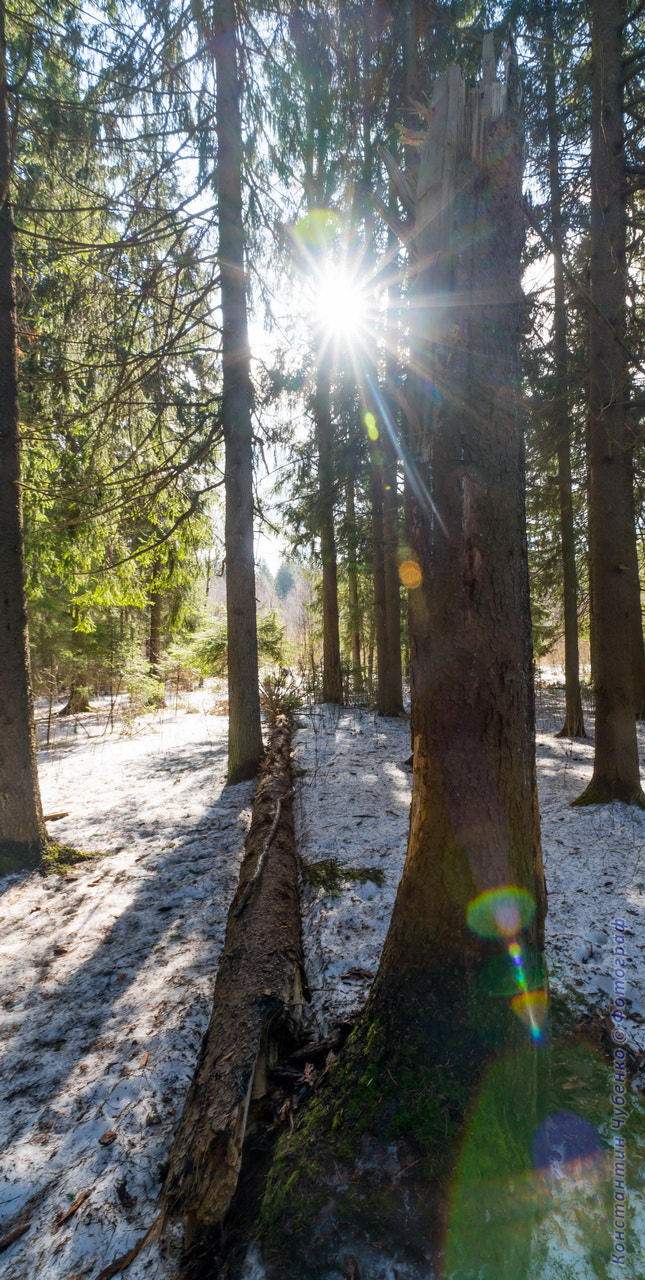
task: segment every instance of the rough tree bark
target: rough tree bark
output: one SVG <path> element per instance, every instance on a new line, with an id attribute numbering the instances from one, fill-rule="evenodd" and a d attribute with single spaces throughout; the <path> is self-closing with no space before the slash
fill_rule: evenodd
<path id="1" fill-rule="evenodd" d="M 634 594 L 630 583 L 628 532 L 630 469 L 627 418 L 627 356 L 624 344 L 626 317 L 626 186 L 623 117 L 622 34 L 625 16 L 622 0 L 592 0 L 593 81 L 591 151 L 591 203 L 589 451 L 589 525 L 593 655 L 596 714 L 594 771 L 589 785 L 575 803 L 584 804 L 618 801 L 645 806 L 640 780 L 635 719 L 632 662 Z"/>
<path id="2" fill-rule="evenodd" d="M 515 111 L 513 57 L 506 86 L 496 82 L 492 41 L 486 41 L 485 79 L 468 93 L 457 67 L 442 76 L 432 104 L 430 134 L 421 159 L 417 205 L 419 346 L 413 357 L 433 391 L 420 406 L 410 441 L 416 472 L 408 501 L 411 539 L 421 577 L 412 633 L 414 770 L 408 853 L 377 977 L 359 1024 L 327 1087 L 279 1150 L 265 1194 L 259 1232 L 274 1277 L 390 1274 L 383 1257 L 413 1278 L 435 1274 L 438 1206 L 444 1209 L 445 1274 L 515 1280 L 527 1274 L 529 1229 L 523 1234 L 504 1217 L 504 1181 L 531 1168 L 530 1137 L 537 1122 L 539 1063 L 546 999 L 541 961 L 545 904 L 535 780 L 532 660 L 523 492 L 523 449 L 519 383 L 520 264 L 523 239 L 522 142 Z M 457 1176 L 447 1205 L 446 1186 L 458 1152 Z"/>
<path id="3" fill-rule="evenodd" d="M 256 798 L 236 895 L 229 912 L 225 944 L 217 975 L 211 1018 L 170 1153 L 161 1218 L 178 1217 L 185 1219 L 185 1245 L 199 1252 L 222 1224 L 237 1185 L 244 1139 L 267 1088 L 267 1070 L 275 1060 L 277 1047 L 286 1023 L 295 1026 L 299 1021 L 303 1000 L 301 934 L 297 860 L 293 830 L 291 762 L 291 726 L 288 717 L 280 714 L 273 729 Z"/>
<path id="4" fill-rule="evenodd" d="M 16 325 L 14 274 L 14 230 L 10 191 L 12 161 L 9 126 L 4 4 L 0 4 L 0 673 L 0 874 L 37 864 L 46 840 L 38 783 L 26 612 L 20 471 Z"/>
<path id="5" fill-rule="evenodd" d="M 253 523 L 253 497 L 252 396 L 247 318 L 243 212 L 241 180 L 242 157 L 241 89 L 235 0 L 219 0 L 214 10 L 212 46 L 216 72 L 217 184 L 220 276 L 221 282 L 223 391 L 222 414 L 225 448 L 225 535 L 228 654 L 229 740 L 228 778 L 231 784 L 256 775 L 263 752 L 259 698 Z"/>
<path id="6" fill-rule="evenodd" d="M 578 615 L 578 591 L 572 493 L 571 452 L 571 419 L 569 408 L 567 329 L 563 243 L 562 190 L 560 176 L 560 134 L 558 117 L 553 10 L 551 0 L 545 0 L 544 13 L 546 97 L 549 152 L 550 213 L 553 260 L 554 305 L 552 331 L 555 369 L 553 407 L 553 428 L 557 454 L 564 614 L 565 674 L 565 720 L 557 737 L 585 737 L 585 732 L 579 676 Z"/>
<path id="7" fill-rule="evenodd" d="M 456 67 L 443 77 L 435 97 L 431 136 L 421 160 L 417 206 L 419 272 L 415 292 L 419 311 L 425 302 L 426 340 L 415 355 L 435 393 L 421 407 L 409 442 L 423 489 L 409 487 L 408 527 L 421 578 L 411 646 L 415 695 L 413 708 L 414 780 L 408 855 L 373 996 L 376 1005 L 400 988 L 402 972 L 450 1013 L 451 1023 L 468 1023 L 465 1003 L 482 956 L 481 943 L 467 927 L 467 902 L 483 890 L 506 884 L 524 886 L 538 906 L 534 937 L 538 943 L 545 902 L 536 807 L 531 680 L 531 641 L 523 496 L 523 445 L 519 406 L 519 345 L 522 147 L 507 88 L 495 81 L 491 44 L 487 46 L 484 81 L 471 92 L 467 110 L 464 84 Z"/>

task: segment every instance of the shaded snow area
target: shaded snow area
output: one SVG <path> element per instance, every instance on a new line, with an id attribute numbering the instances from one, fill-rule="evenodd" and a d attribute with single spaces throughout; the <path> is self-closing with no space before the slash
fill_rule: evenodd
<path id="1" fill-rule="evenodd" d="M 345 1016 L 364 1004 L 385 937 L 406 853 L 412 770 L 405 763 L 411 753 L 409 720 L 382 720 L 370 712 L 326 706 L 313 709 L 307 719 L 307 730 L 297 733 L 295 767 L 299 783 L 296 807 L 296 837 L 300 855 L 311 868 L 335 858 L 339 864 L 339 886 L 330 890 L 303 885 L 303 936 L 306 970 L 312 997 L 308 1012 L 314 1029 L 325 1036 L 333 1019 Z M 374 878 L 343 879 L 343 872 L 361 872 Z"/>
<path id="2" fill-rule="evenodd" d="M 253 784 L 225 788 L 227 720 L 208 712 L 214 698 L 208 694 L 184 696 L 182 706 L 107 732 L 106 712 L 57 721 L 49 747 L 41 749 L 40 770 L 45 813 L 69 812 L 49 827 L 57 840 L 101 855 L 63 874 L 12 876 L 0 886 L 1 983 L 0 1022 L 4 1093 L 1 1104 L 0 1233 L 29 1220 L 31 1228 L 0 1256 L 1 1280 L 96 1280 L 101 1269 L 134 1245 L 155 1219 L 161 1173 L 208 1019 L 218 959 L 249 820 Z M 297 836 L 304 863 L 303 924 L 307 971 L 313 995 L 307 1016 L 315 1034 L 363 1004 L 378 961 L 405 856 L 411 783 L 409 722 L 382 720 L 367 711 L 314 707 L 302 715 L 295 742 Z M 645 1048 L 645 814 L 619 804 L 580 810 L 569 806 L 591 775 L 592 743 L 554 739 L 560 722 L 555 694 L 540 699 L 538 762 L 544 853 L 549 894 L 548 955 L 553 987 L 599 1010 L 608 1008 L 613 992 L 614 920 L 624 919 L 627 962 L 628 1036 L 635 1049 Z M 124 1274 L 127 1280 L 176 1280 L 177 1256 L 174 1240 L 147 1247 Z M 539 1271 L 539 1280 L 594 1276 L 592 1267 L 574 1265 L 565 1264 L 562 1245 Z"/>
<path id="3" fill-rule="evenodd" d="M 615 920 L 623 920 L 626 978 L 626 1017 L 623 1025 L 633 1049 L 645 1052 L 645 811 L 618 803 L 572 809 L 571 804 L 583 791 L 593 772 L 593 715 L 586 714 L 587 739 L 565 740 L 554 737 L 562 722 L 562 707 L 551 693 L 538 700 L 537 765 L 543 851 L 548 894 L 546 937 L 551 987 L 587 1007 L 608 1011 L 614 995 L 614 946 L 617 937 Z M 645 772 L 645 725 L 638 725 L 641 766 Z"/>
<path id="4" fill-rule="evenodd" d="M 76 866 L 70 874 L 9 878 L 0 897 L 2 1073 L 0 1195 L 0 1235 L 16 1222 L 31 1221 L 30 1231 L 0 1257 L 0 1275 L 11 1280 L 66 1280 L 97 1275 L 102 1267 L 131 1248 L 154 1220 L 161 1171 L 209 1017 L 215 972 L 250 815 L 253 783 L 225 788 L 227 721 L 201 710 L 163 712 L 135 726 L 131 737 L 105 734 L 105 716 L 87 715 L 56 724 L 55 740 L 38 760 L 45 814 L 69 810 L 69 816 L 49 825 L 57 840 L 107 855 Z M 128 1270 L 127 1277 L 174 1275 L 155 1245 Z M 57 1229 L 57 1221 L 83 1193 L 90 1193 L 75 1213 Z"/>
<path id="5" fill-rule="evenodd" d="M 330 1021 L 363 1004 L 378 962 L 405 857 L 411 784 L 409 721 L 385 721 L 367 712 L 323 707 L 310 716 L 307 732 L 297 734 L 296 766 L 301 772 L 296 818 L 299 849 L 306 862 L 315 863 L 335 856 L 345 869 L 381 869 L 384 884 L 345 882 L 338 897 L 322 889 L 305 888 L 303 908 L 306 963 L 312 991 L 311 1013 L 324 1033 Z M 554 736 L 562 722 L 558 697 L 547 691 L 538 701 L 537 763 L 543 850 L 549 899 L 546 934 L 550 984 L 582 1007 L 607 1008 L 613 995 L 615 919 L 623 919 L 627 959 L 626 1030 L 633 1048 L 645 1051 L 645 812 L 619 803 L 575 809 L 570 804 L 584 789 L 593 767 L 593 739 L 561 740 Z M 645 733 L 640 725 L 641 759 L 645 760 Z M 587 731 L 593 732 L 593 716 L 587 715 Z"/>

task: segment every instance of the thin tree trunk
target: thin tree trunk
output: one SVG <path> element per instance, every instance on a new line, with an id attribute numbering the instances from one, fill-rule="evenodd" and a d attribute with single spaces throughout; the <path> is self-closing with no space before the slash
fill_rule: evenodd
<path id="1" fill-rule="evenodd" d="M 625 166 L 622 90 L 622 31 L 625 10 L 620 0 L 592 0 L 593 81 L 591 155 L 590 395 L 589 400 L 590 484 L 589 522 L 590 568 L 593 614 L 593 664 L 596 710 L 594 775 L 577 804 L 603 803 L 615 800 L 645 806 L 640 780 L 635 718 L 632 664 L 633 592 L 630 587 L 628 531 L 629 444 L 626 419 L 627 359 L 623 344 L 626 320 L 626 245 Z"/>
<path id="2" fill-rule="evenodd" d="M 388 331 L 386 335 L 387 356 L 385 397 L 390 422 L 382 434 L 383 454 L 383 524 L 384 580 L 386 624 L 386 653 L 383 715 L 396 716 L 403 714 L 402 662 L 401 655 L 401 607 L 399 565 L 398 450 L 392 435 L 398 426 L 398 407 L 393 391 L 398 361 L 397 350 L 397 325 L 400 306 L 400 283 L 398 277 L 388 288 Z M 395 254 L 395 237 L 391 232 L 388 241 L 391 254 Z M 390 202 L 394 212 L 395 202 L 393 190 L 390 186 Z"/>
<path id="3" fill-rule="evenodd" d="M 563 582 L 565 664 L 565 718 L 558 737 L 585 737 L 579 674 L 578 619 L 578 597 L 572 493 L 571 458 L 571 419 L 569 411 L 567 336 L 563 242 L 562 194 L 559 168 L 560 140 L 556 93 L 556 76 L 553 13 L 551 0 L 545 0 L 544 16 L 547 123 L 549 140 L 549 168 L 554 280 L 553 339 L 555 370 L 554 386 L 553 427 L 557 450 L 560 527 Z"/>
<path id="4" fill-rule="evenodd" d="M 382 447 L 379 441 L 372 443 L 370 451 L 370 478 L 373 596 L 376 651 L 377 683 L 377 710 L 380 715 L 386 714 L 386 691 L 387 683 L 386 672 L 388 651 L 385 572 L 383 506 L 383 494 Z"/>
<path id="5" fill-rule="evenodd" d="M 380 715 L 389 716 L 402 712 L 400 653 L 400 610 L 397 554 L 398 542 L 396 488 L 396 455 L 380 413 L 379 436 L 370 443 L 374 598 L 377 664 L 377 710 Z M 363 102 L 362 125 L 363 159 L 362 163 L 363 211 L 365 230 L 365 266 L 368 270 L 374 259 L 374 224 L 372 204 L 373 158 L 372 122 L 372 87 L 371 66 L 374 35 L 373 28 L 374 11 L 372 3 L 365 5 L 363 20 Z M 377 373 L 375 368 L 371 374 L 376 382 Z"/>
<path id="6" fill-rule="evenodd" d="M 225 448 L 225 534 L 228 658 L 229 737 L 228 779 L 231 784 L 256 775 L 263 752 L 260 717 L 253 528 L 253 468 L 250 361 L 247 320 L 243 212 L 241 186 L 242 151 L 241 94 L 235 0 L 221 0 L 215 7 L 213 47 L 216 73 L 217 158 L 217 189 L 221 286 L 223 382 L 222 413 Z"/>
<path id="7" fill-rule="evenodd" d="M 153 692 L 149 700 L 150 704 L 159 707 L 165 706 L 165 690 L 161 678 L 162 628 L 163 593 L 155 586 L 150 594 L 149 603 L 149 620 L 148 659 L 150 675 L 156 680 L 160 682 L 159 689 Z M 153 582 L 157 579 L 161 571 L 160 563 L 156 562 L 153 567 Z"/>
<path id="8" fill-rule="evenodd" d="M 325 357 L 321 357 L 318 367 L 314 400 L 314 413 L 319 472 L 319 522 L 322 568 L 323 614 L 323 702 L 342 704 L 342 679 L 340 651 L 336 545 L 334 523 L 335 476 L 329 371 Z"/>
<path id="9" fill-rule="evenodd" d="M 346 490 L 347 541 L 348 546 L 347 565 L 350 618 L 350 634 L 352 661 L 352 675 L 354 692 L 359 694 L 363 692 L 363 678 L 361 656 L 361 612 L 359 598 L 356 545 L 357 541 L 354 482 L 353 477 L 347 481 Z"/>
<path id="10" fill-rule="evenodd" d="M 148 656 L 150 672 L 155 679 L 160 679 L 162 636 L 162 592 L 155 586 L 149 596 L 149 635 Z M 160 570 L 160 565 L 156 562 L 153 568 L 153 580 L 158 577 Z"/>
<path id="11" fill-rule="evenodd" d="M 0 874 L 37 863 L 46 840 L 38 782 L 26 610 L 20 469 L 13 224 L 10 190 L 12 160 L 9 129 L 4 4 L 0 5 L 0 424 Z"/>

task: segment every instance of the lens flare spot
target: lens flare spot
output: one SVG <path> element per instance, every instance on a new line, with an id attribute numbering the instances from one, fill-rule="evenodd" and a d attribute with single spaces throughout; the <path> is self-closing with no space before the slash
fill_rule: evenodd
<path id="1" fill-rule="evenodd" d="M 375 441 L 379 439 L 379 431 L 376 423 L 376 419 L 373 413 L 367 412 L 364 416 L 364 423 L 370 440 Z"/>
<path id="2" fill-rule="evenodd" d="M 525 889 L 513 886 L 505 886 L 485 891 L 468 904 L 466 916 L 468 925 L 473 932 L 484 938 L 513 937 L 530 924 L 535 914 L 536 904 L 531 894 Z"/>
<path id="3" fill-rule="evenodd" d="M 521 946 L 516 942 L 512 942 L 508 948 L 509 954 L 516 963 L 520 960 L 522 952 Z"/>
<path id="4" fill-rule="evenodd" d="M 293 233 L 296 239 L 306 248 L 312 251 L 320 250 L 330 245 L 334 239 L 341 225 L 341 217 L 337 212 L 327 209 L 318 209 L 311 211 L 296 222 Z"/>
<path id="5" fill-rule="evenodd" d="M 523 992 L 515 996 L 511 1001 L 511 1009 L 528 1029 L 535 1040 L 541 1038 L 546 1024 L 548 1013 L 548 998 L 545 990 L 537 990 Z"/>
<path id="6" fill-rule="evenodd" d="M 603 1156 L 605 1149 L 598 1133 L 592 1124 L 574 1112 L 564 1111 L 548 1116 L 536 1132 L 532 1144 L 533 1163 L 536 1167 L 556 1178 L 579 1175 L 585 1166 L 598 1162 Z"/>
<path id="7" fill-rule="evenodd" d="M 422 580 L 422 573 L 419 565 L 417 561 L 412 559 L 407 559 L 402 562 L 399 567 L 399 575 L 403 586 L 411 590 L 418 588 L 421 584 Z"/>

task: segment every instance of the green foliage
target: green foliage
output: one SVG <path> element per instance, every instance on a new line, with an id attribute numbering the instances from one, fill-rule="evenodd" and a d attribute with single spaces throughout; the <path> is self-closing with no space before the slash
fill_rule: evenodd
<path id="1" fill-rule="evenodd" d="M 225 614 L 223 610 L 216 615 L 211 627 L 195 638 L 195 659 L 204 674 L 223 678 L 227 672 L 227 627 Z M 261 666 L 271 663 L 283 665 L 286 657 L 286 646 L 284 628 L 280 624 L 274 611 L 268 610 L 258 614 L 257 632 L 259 662 Z"/>
<path id="2" fill-rule="evenodd" d="M 126 657 L 121 675 L 121 686 L 124 691 L 129 694 L 130 704 L 130 715 L 136 715 L 149 708 L 163 705 L 165 692 L 163 682 L 151 675 L 148 661 L 138 652 L 130 652 Z"/>
<path id="3" fill-rule="evenodd" d="M 276 673 L 266 675 L 260 684 L 260 702 L 261 710 L 270 722 L 274 723 L 279 714 L 290 716 L 302 705 L 302 696 L 291 672 L 286 668 L 282 667 Z"/>
<path id="4" fill-rule="evenodd" d="M 283 561 L 280 566 L 275 581 L 275 587 L 277 595 L 281 600 L 285 598 L 295 585 L 295 581 L 288 564 Z"/>

